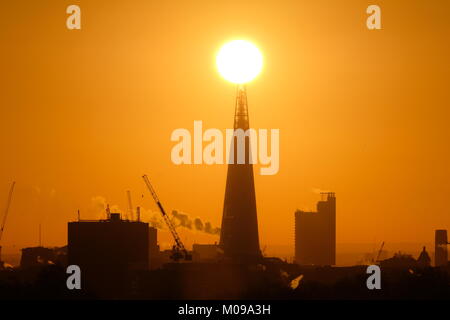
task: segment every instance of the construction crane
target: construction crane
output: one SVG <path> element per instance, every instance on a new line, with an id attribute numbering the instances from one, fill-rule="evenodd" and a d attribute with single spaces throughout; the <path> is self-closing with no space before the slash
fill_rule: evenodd
<path id="1" fill-rule="evenodd" d="M 385 242 L 383 241 L 377 255 L 375 262 L 379 262 L 379 259 L 381 255 L 382 251 L 384 247 Z"/>
<path id="2" fill-rule="evenodd" d="M 128 200 L 128 204 L 129 208 L 128 207 L 129 212 L 129 216 L 131 220 L 134 220 L 134 210 L 133 210 L 131 194 L 130 190 L 128 190 L 127 193 Z"/>
<path id="3" fill-rule="evenodd" d="M 3 232 L 5 227 L 8 214 L 10 206 L 15 185 L 15 181 L 13 181 L 11 186 L 7 200 L 7 201 L 3 218 L 0 231 L 0 262 L 1 260 L 1 243 Z"/>
<path id="4" fill-rule="evenodd" d="M 159 199 L 148 178 L 147 175 L 143 175 L 143 179 L 146 185 L 157 205 L 174 239 L 175 243 L 172 249 L 172 254 L 171 258 L 175 261 L 182 259 L 187 260 L 192 260 L 192 256 L 187 251 L 173 224 L 166 213 Z"/>

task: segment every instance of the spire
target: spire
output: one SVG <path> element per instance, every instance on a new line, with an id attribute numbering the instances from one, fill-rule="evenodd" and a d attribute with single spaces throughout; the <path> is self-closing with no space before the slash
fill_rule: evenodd
<path id="1" fill-rule="evenodd" d="M 246 86 L 243 84 L 237 86 L 236 101 L 235 108 L 234 129 L 241 129 L 245 130 L 249 129 L 248 106 L 246 91 Z"/>
<path id="2" fill-rule="evenodd" d="M 418 258 L 417 261 L 420 266 L 430 266 L 431 258 L 430 259 L 429 255 L 426 250 L 426 248 L 424 245 L 423 249 Z"/>

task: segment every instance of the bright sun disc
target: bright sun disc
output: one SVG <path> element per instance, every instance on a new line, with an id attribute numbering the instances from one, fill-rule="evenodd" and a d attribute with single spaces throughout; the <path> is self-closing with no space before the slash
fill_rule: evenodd
<path id="1" fill-rule="evenodd" d="M 216 58 L 216 61 L 219 73 L 228 81 L 238 84 L 246 83 L 254 79 L 261 71 L 263 64 L 263 58 L 261 53 L 257 47 L 248 41 L 242 40 L 234 40 L 223 45 Z"/>

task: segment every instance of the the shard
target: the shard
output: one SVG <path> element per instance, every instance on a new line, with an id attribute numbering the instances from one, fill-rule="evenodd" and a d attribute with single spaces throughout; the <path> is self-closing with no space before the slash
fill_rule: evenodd
<path id="1" fill-rule="evenodd" d="M 250 139 L 249 135 L 245 135 L 245 163 L 238 163 L 238 143 L 237 132 L 241 128 L 245 133 L 249 127 L 249 122 L 247 98 L 245 86 L 239 85 L 237 89 L 234 123 L 234 142 L 226 148 L 234 147 L 234 152 L 230 151 L 230 155 L 228 166 L 221 231 L 220 244 L 226 256 L 240 262 L 250 262 L 258 260 L 261 256 L 259 244 L 255 189 L 253 171 L 253 165 L 250 160 Z"/>

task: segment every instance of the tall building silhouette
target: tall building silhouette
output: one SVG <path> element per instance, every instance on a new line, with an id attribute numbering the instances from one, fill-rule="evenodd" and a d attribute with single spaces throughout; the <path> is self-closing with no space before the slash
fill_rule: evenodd
<path id="1" fill-rule="evenodd" d="M 321 193 L 322 197 L 327 197 L 317 203 L 317 212 L 307 212 L 299 210 L 295 211 L 295 259 L 296 263 L 304 265 L 335 265 L 336 261 L 336 199 L 334 193 Z"/>
<path id="2" fill-rule="evenodd" d="M 448 255 L 447 246 L 448 242 L 447 235 L 447 230 L 435 230 L 435 266 L 446 266 L 448 263 Z"/>
<path id="3" fill-rule="evenodd" d="M 250 138 L 247 134 L 244 139 L 245 141 L 245 159 L 244 163 L 238 163 L 238 142 L 237 135 L 240 128 L 245 132 L 249 127 L 248 105 L 245 85 L 240 85 L 237 89 L 234 122 L 234 136 L 231 146 L 229 159 L 224 202 L 220 243 L 225 255 L 239 261 L 253 261 L 261 257 L 259 242 L 257 217 L 256 200 L 253 171 L 253 166 L 250 160 Z"/>
<path id="4" fill-rule="evenodd" d="M 151 227 L 146 223 L 138 221 L 122 220 L 119 213 L 108 213 L 107 220 L 81 220 L 68 223 L 68 265 L 78 265 L 82 271 L 82 288 L 104 297 L 115 297 L 129 289 L 130 282 L 128 278 L 132 272 L 149 270 L 158 258 L 153 255 L 158 252 L 156 229 Z"/>

